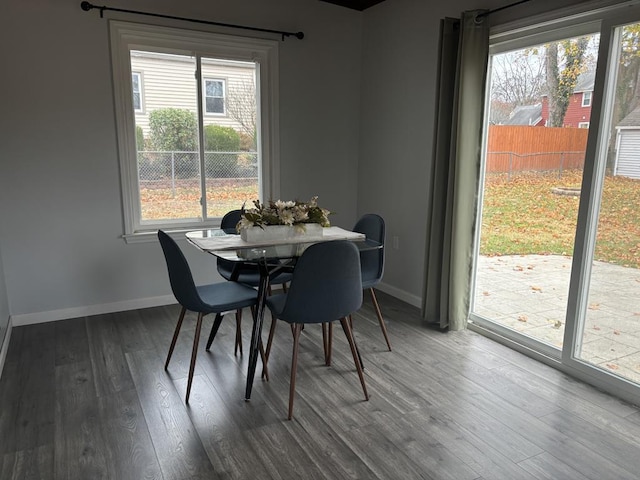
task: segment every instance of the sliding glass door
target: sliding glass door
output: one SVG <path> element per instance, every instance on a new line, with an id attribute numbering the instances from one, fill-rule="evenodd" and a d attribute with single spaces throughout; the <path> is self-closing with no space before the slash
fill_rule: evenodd
<path id="1" fill-rule="evenodd" d="M 501 35 L 492 42 L 487 90 L 488 104 L 484 161 L 471 316 L 474 325 L 610 383 L 640 384 L 640 11 L 626 7 L 624 22 L 616 19 L 614 11 L 584 16 L 583 21 L 567 20 L 553 27 L 532 29 L 528 34 Z"/>

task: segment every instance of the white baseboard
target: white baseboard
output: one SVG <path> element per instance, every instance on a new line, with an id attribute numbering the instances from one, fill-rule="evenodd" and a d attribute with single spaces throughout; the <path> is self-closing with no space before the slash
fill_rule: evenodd
<path id="1" fill-rule="evenodd" d="M 176 303 L 175 297 L 171 295 L 136 299 L 105 304 L 82 306 L 64 309 L 26 314 L 12 315 L 13 326 L 21 326 L 73 318 L 117 312 L 172 304 Z"/>
<path id="2" fill-rule="evenodd" d="M 12 319 L 13 318 L 9 317 L 7 328 L 3 339 L 0 340 L 0 378 L 1 380 L 4 365 L 8 350 L 10 340 L 11 336 L 12 326 Z"/>
<path id="3" fill-rule="evenodd" d="M 409 304 L 418 308 L 422 308 L 422 298 L 418 296 L 409 293 L 405 291 L 389 285 L 383 282 L 378 284 L 375 288 L 379 290 L 403 301 Z"/>

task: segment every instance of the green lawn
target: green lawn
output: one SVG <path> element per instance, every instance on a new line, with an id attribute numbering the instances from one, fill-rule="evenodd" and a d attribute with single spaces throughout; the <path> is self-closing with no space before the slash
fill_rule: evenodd
<path id="1" fill-rule="evenodd" d="M 544 254 L 572 255 L 579 201 L 579 197 L 552 194 L 553 187 L 580 187 L 582 172 L 565 172 L 560 179 L 556 174 L 525 174 L 514 177 L 508 182 L 506 175 L 489 175 L 485 184 L 480 253 L 486 255 Z M 640 269 L 640 180 L 608 176 L 605 180 L 601 211 L 599 221 L 595 259 Z"/>

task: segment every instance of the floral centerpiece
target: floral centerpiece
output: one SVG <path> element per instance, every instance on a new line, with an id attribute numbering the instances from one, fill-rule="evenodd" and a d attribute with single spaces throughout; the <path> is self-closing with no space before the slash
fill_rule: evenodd
<path id="1" fill-rule="evenodd" d="M 251 241 L 262 239 L 286 238 L 303 235 L 314 236 L 322 236 L 322 227 L 329 227 L 330 223 L 328 217 L 332 212 L 317 205 L 317 195 L 308 202 L 277 200 L 262 204 L 257 199 L 253 203 L 255 208 L 247 209 L 242 208 L 241 220 L 236 227 L 244 240 Z"/>

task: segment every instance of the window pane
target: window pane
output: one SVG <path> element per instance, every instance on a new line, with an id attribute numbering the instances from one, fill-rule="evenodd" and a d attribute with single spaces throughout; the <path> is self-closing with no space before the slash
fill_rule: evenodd
<path id="1" fill-rule="evenodd" d="M 201 191 L 197 112 L 197 83 L 194 77 L 196 66 L 195 58 L 189 56 L 140 51 L 131 51 L 131 69 L 144 73 L 146 94 L 145 112 L 135 112 L 141 222 L 180 219 L 197 219 L 203 217 L 200 203 Z"/>
<path id="2" fill-rule="evenodd" d="M 248 204 L 259 197 L 258 166 L 258 153 L 256 147 L 257 115 L 256 90 L 256 63 L 232 61 L 213 58 L 201 58 L 201 64 L 206 92 L 205 105 L 205 113 L 225 114 L 222 116 L 204 115 L 204 125 L 205 157 L 204 164 L 207 188 L 207 217 L 219 217 L 230 210 L 240 208 L 244 202 Z M 226 80 L 212 80 L 219 77 Z"/>
<path id="3" fill-rule="evenodd" d="M 570 38 L 492 56 L 490 119 L 485 166 L 479 254 L 477 259 L 473 313 L 493 327 L 524 340 L 543 344 L 557 355 L 562 347 L 578 209 L 591 109 L 582 105 L 582 92 L 592 89 L 593 85 L 599 34 Z"/>
<path id="4" fill-rule="evenodd" d="M 611 116 L 603 127 L 603 138 L 610 138 L 605 158 L 600 159 L 607 166 L 602 170 L 603 178 L 595 247 L 591 264 L 587 305 L 581 327 L 579 347 L 576 352 L 577 357 L 608 372 L 640 384 L 640 208 L 640 100 L 638 93 L 640 86 L 640 22 L 618 28 L 617 36 L 618 42 L 615 46 L 617 62 L 617 77 L 609 98 L 613 100 Z"/>

